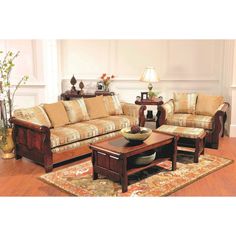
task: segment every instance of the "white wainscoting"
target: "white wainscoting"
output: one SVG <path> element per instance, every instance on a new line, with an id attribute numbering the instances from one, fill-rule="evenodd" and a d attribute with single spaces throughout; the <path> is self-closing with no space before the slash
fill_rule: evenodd
<path id="1" fill-rule="evenodd" d="M 45 102 L 45 82 L 43 78 L 42 55 L 42 44 L 40 40 L 0 40 L 0 47 L 4 52 L 11 51 L 15 53 L 20 50 L 20 55 L 15 60 L 15 66 L 12 71 L 11 78 L 12 86 L 14 87 L 22 76 L 27 75 L 29 76 L 29 80 L 27 81 L 26 85 L 22 86 L 17 92 L 15 96 L 14 105 L 14 109 L 21 107 L 28 107 L 36 105 Z"/>

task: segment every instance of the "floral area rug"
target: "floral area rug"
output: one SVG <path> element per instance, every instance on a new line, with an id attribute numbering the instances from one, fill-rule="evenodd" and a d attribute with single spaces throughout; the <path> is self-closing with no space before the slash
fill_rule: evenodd
<path id="1" fill-rule="evenodd" d="M 99 175 L 99 179 L 95 180 L 92 179 L 92 166 L 91 161 L 86 161 L 86 162 L 47 174 L 42 175 L 40 179 L 47 183 L 51 184 L 58 187 L 63 190 L 76 196 L 152 196 L 166 196 L 217 170 L 232 163 L 233 161 L 226 158 L 210 155 L 200 156 L 199 163 L 193 163 L 193 158 L 186 155 L 179 155 L 177 159 L 177 171 L 171 171 L 171 161 L 165 161 L 151 168 L 144 170 L 129 177 L 128 191 L 126 193 L 122 193 L 120 184 L 107 179 L 104 177 Z"/>

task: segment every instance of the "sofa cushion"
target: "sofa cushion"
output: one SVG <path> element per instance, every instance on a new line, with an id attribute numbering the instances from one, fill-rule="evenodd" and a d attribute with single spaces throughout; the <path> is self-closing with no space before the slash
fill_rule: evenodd
<path id="1" fill-rule="evenodd" d="M 107 111 L 109 114 L 110 115 L 119 115 L 123 114 L 122 107 L 120 102 L 117 96 L 115 95 L 111 96 L 105 96 L 103 97 L 105 106 Z"/>
<path id="2" fill-rule="evenodd" d="M 171 125 L 186 127 L 193 127 L 207 129 L 212 129 L 213 125 L 213 118 L 210 116 L 195 115 L 189 114 L 175 114 L 172 116 L 167 118 L 166 124 Z"/>
<path id="3" fill-rule="evenodd" d="M 177 113 L 184 113 L 195 114 L 196 103 L 197 95 L 196 93 L 174 93 L 174 112 Z"/>
<path id="4" fill-rule="evenodd" d="M 51 146 L 52 148 L 63 145 L 83 140 L 97 136 L 120 130 L 122 128 L 127 127 L 134 124 L 137 124 L 137 119 L 133 117 L 121 115 L 119 116 L 111 116 L 101 119 L 96 119 L 77 123 L 68 125 L 61 127 L 51 129 Z"/>
<path id="5" fill-rule="evenodd" d="M 63 103 L 67 112 L 68 117 L 70 121 L 70 123 L 74 123 L 82 121 L 89 120 L 89 117 L 85 103 L 83 98 L 78 99 L 69 101 L 63 101 Z"/>
<path id="6" fill-rule="evenodd" d="M 224 100 L 225 99 L 221 96 L 215 96 L 203 94 L 199 94 L 198 96 L 196 108 L 196 114 L 201 115 L 214 116 L 214 115 L 219 107 L 219 106 L 223 104 Z"/>
<path id="7" fill-rule="evenodd" d="M 51 128 L 51 123 L 46 113 L 42 107 L 40 106 L 35 106 L 35 107 L 20 109 L 15 110 L 14 112 L 14 116 L 19 119 L 20 119 L 33 123 L 40 125 L 47 126 L 45 127 Z"/>
<path id="8" fill-rule="evenodd" d="M 59 102 L 55 103 L 48 104 L 44 104 L 43 107 L 45 110 L 51 122 L 53 127 L 60 127 L 65 125 L 69 123 L 69 119 L 67 113 L 63 104 L 60 100 Z"/>
<path id="9" fill-rule="evenodd" d="M 163 125 L 157 129 L 156 130 L 160 132 L 169 134 L 174 135 L 178 135 L 179 137 L 190 138 L 194 139 L 203 137 L 205 134 L 205 133 L 204 129 L 200 128 L 186 127 L 182 127 L 170 125 Z"/>
<path id="10" fill-rule="evenodd" d="M 90 98 L 86 98 L 84 99 L 86 106 L 90 119 L 96 119 L 105 117 L 109 116 L 108 112 L 107 112 L 103 98 L 102 94 L 101 96 L 98 96 Z"/>

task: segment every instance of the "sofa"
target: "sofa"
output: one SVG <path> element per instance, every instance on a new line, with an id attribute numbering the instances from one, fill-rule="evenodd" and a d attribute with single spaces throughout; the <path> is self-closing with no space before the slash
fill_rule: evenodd
<path id="1" fill-rule="evenodd" d="M 220 136 L 224 137 L 225 128 L 225 124 L 227 117 L 226 111 L 229 107 L 229 103 L 225 102 L 223 96 L 217 96 L 204 94 L 190 93 L 174 93 L 173 99 L 158 107 L 158 111 L 157 128 L 164 124 L 177 126 L 184 127 L 188 127 L 203 128 L 206 132 L 206 138 L 205 142 L 206 147 L 214 148 L 217 149 L 219 145 L 219 140 Z"/>
<path id="2" fill-rule="evenodd" d="M 112 137 L 119 134 L 121 129 L 129 126 L 138 124 L 144 126 L 145 119 L 144 114 L 145 106 L 126 103 L 121 103 L 116 95 L 111 96 L 98 96 L 90 98 L 84 98 L 68 101 L 61 101 L 49 104 L 43 104 L 29 108 L 18 109 L 14 111 L 14 117 L 10 120 L 14 124 L 13 133 L 13 137 L 15 145 L 15 149 L 16 159 L 25 157 L 43 166 L 46 172 L 52 171 L 54 166 L 59 163 L 67 161 L 83 155 L 91 153 L 89 148 L 89 144 L 108 138 Z"/>

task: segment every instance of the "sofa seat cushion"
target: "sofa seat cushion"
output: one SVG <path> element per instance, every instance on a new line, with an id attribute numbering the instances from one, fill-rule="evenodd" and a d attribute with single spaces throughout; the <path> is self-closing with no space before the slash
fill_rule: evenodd
<path id="1" fill-rule="evenodd" d="M 178 135 L 180 137 L 195 139 L 199 138 L 203 138 L 205 136 L 205 132 L 204 129 L 200 128 L 186 127 L 182 127 L 170 125 L 163 125 L 156 130 L 163 133 L 165 133 L 173 135 Z"/>
<path id="2" fill-rule="evenodd" d="M 118 115 L 120 116 L 110 116 L 105 118 L 86 121 L 55 128 L 51 130 L 51 148 L 54 148 L 59 146 L 64 145 L 83 140 L 101 135 L 120 130 L 121 129 L 137 123 L 137 119 L 133 117 L 122 115 Z"/>
<path id="3" fill-rule="evenodd" d="M 167 117 L 167 119 L 166 124 L 171 125 L 186 127 L 191 127 L 207 129 L 212 129 L 213 127 L 213 117 L 209 116 L 198 115 L 186 114 L 174 114 L 173 116 Z"/>

